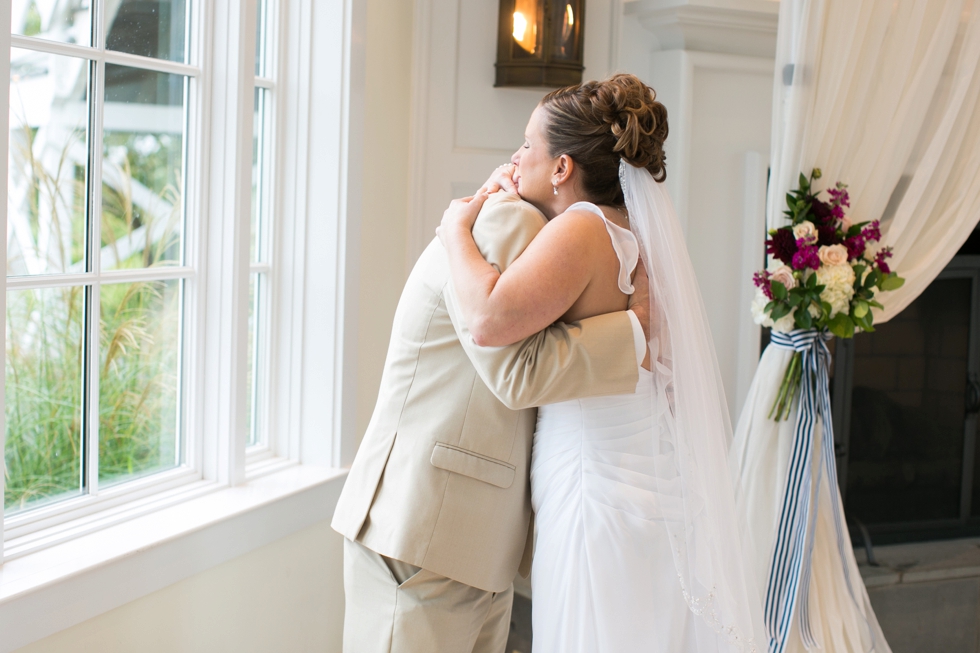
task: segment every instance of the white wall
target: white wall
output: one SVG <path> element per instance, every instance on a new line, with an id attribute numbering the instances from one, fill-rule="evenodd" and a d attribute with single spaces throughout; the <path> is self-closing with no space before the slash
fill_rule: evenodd
<path id="1" fill-rule="evenodd" d="M 362 205 L 357 387 L 357 438 L 363 436 L 375 404 L 395 308 L 406 277 L 406 237 L 408 204 L 411 83 L 411 55 L 413 43 L 413 3 L 405 0 L 369 0 L 367 6 L 367 33 L 363 189 Z"/>
<path id="2" fill-rule="evenodd" d="M 20 649 L 18 653 L 202 653 L 229 652 L 242 653 L 283 653 L 315 651 L 340 651 L 343 619 L 342 568 L 342 538 L 323 522 L 278 541 Z"/>
<path id="3" fill-rule="evenodd" d="M 420 16 L 415 30 L 420 43 L 413 73 L 416 114 L 413 118 L 413 142 L 410 165 L 411 175 L 407 266 L 411 266 L 431 238 L 451 198 L 472 194 L 496 166 L 506 162 L 521 143 L 528 118 L 547 89 L 494 88 L 497 33 L 498 2 L 487 0 L 417 0 Z M 620 0 L 588 0 L 585 16 L 585 79 L 601 78 L 613 71 L 614 38 L 620 11 Z"/>

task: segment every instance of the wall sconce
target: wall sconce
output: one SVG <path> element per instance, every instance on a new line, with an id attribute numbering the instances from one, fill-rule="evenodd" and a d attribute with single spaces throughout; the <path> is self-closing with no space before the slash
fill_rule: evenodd
<path id="1" fill-rule="evenodd" d="M 582 83 L 584 41 L 584 0 L 500 0 L 500 7 L 495 86 L 560 87 Z"/>

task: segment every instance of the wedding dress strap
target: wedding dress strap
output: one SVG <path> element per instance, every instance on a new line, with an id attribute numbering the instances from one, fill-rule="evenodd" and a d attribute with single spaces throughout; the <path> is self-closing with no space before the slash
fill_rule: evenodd
<path id="1" fill-rule="evenodd" d="M 614 250 L 620 263 L 620 269 L 618 281 L 619 288 L 624 294 L 633 295 L 634 288 L 631 282 L 632 274 L 637 265 L 639 256 L 639 247 L 635 235 L 628 229 L 623 228 L 606 218 L 601 209 L 593 203 L 582 201 L 569 206 L 565 211 L 578 210 L 585 210 L 594 213 L 603 219 Z"/>

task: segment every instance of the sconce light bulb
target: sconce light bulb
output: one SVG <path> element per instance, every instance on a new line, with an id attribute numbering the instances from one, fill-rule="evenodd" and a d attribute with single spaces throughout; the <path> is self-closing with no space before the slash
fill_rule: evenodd
<path id="1" fill-rule="evenodd" d="M 527 20 L 521 12 L 515 12 L 513 16 L 513 38 L 519 42 L 523 42 L 527 27 Z"/>

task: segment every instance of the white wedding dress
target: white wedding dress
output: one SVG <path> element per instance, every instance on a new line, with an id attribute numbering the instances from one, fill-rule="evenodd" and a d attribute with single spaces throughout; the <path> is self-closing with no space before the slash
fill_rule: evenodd
<path id="1" fill-rule="evenodd" d="M 534 653 L 684 653 L 697 651 L 692 612 L 682 594 L 665 520 L 682 518 L 678 499 L 660 494 L 665 479 L 653 479 L 648 470 L 671 470 L 670 452 L 659 451 L 661 439 L 650 435 L 661 423 L 651 398 L 656 376 L 642 369 L 635 394 L 581 399 L 540 407 L 533 444 L 531 467 L 532 504 L 535 511 L 535 551 L 531 576 L 534 599 L 532 606 L 533 647 Z M 630 276 L 637 263 L 638 244 L 632 233 L 604 219 L 613 246 L 620 259 L 620 289 L 630 294 Z M 570 207 L 590 210 L 602 217 L 599 207 L 584 202 Z"/>

